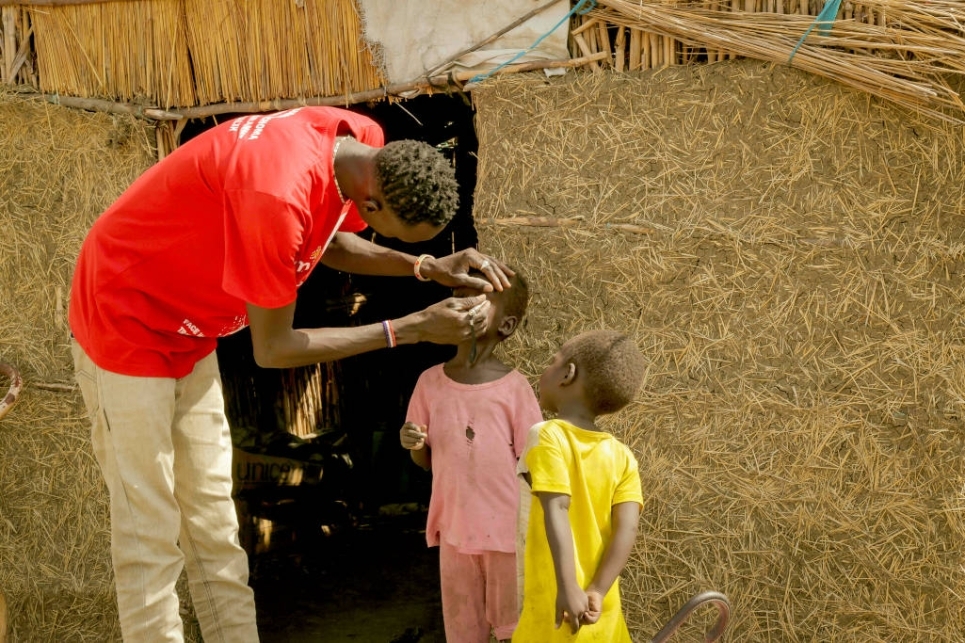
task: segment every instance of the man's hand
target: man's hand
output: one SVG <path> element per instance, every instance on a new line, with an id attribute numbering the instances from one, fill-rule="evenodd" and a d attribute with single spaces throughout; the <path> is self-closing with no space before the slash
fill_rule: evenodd
<path id="1" fill-rule="evenodd" d="M 420 272 L 423 276 L 451 288 L 466 287 L 485 292 L 496 290 L 501 291 L 510 286 L 509 277 L 515 273 L 503 263 L 472 248 L 468 248 L 459 252 L 440 258 L 427 260 L 421 265 Z M 474 269 L 482 272 L 486 279 L 474 277 L 467 274 Z"/>
<path id="2" fill-rule="evenodd" d="M 424 448 L 427 434 L 426 427 L 422 427 L 411 422 L 406 422 L 400 431 L 400 438 L 402 446 L 409 450 L 420 450 Z"/>
<path id="3" fill-rule="evenodd" d="M 451 297 L 432 305 L 397 322 L 396 327 L 397 335 L 415 328 L 418 341 L 426 341 L 439 344 L 457 344 L 484 335 L 488 328 L 489 310 L 491 304 L 485 295 L 479 295 L 472 297 Z"/>

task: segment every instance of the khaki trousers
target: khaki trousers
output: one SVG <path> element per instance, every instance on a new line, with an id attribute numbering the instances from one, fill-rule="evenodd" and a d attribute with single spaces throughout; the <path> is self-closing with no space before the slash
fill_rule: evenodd
<path id="1" fill-rule="evenodd" d="M 253 591 L 248 585 L 248 561 L 238 541 L 238 521 L 232 497 L 231 438 L 225 413 L 218 362 L 214 353 L 197 363 L 191 374 L 179 379 L 123 376 L 97 367 L 76 342 L 72 346 L 76 375 L 92 424 L 92 446 L 110 494 L 111 548 L 121 629 L 124 642 L 182 642 L 184 634 L 175 586 L 183 568 L 187 570 L 190 591 L 205 643 L 245 643 L 258 641 Z"/>

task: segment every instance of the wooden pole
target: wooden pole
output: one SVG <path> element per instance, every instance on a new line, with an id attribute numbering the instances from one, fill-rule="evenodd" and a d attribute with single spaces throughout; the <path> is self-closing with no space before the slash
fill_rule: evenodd
<path id="1" fill-rule="evenodd" d="M 615 40 L 615 68 L 617 72 L 623 72 L 625 68 L 625 63 L 626 53 L 625 48 L 626 28 L 622 26 L 617 26 L 617 32 Z"/>
<path id="2" fill-rule="evenodd" d="M 3 593 L 0 591 L 0 643 L 6 643 L 8 631 L 7 622 L 7 611 L 6 602 Z"/>
<path id="3" fill-rule="evenodd" d="M 118 0 L 0 0 L 0 6 L 17 6 L 21 5 L 38 6 L 64 6 L 69 5 L 92 4 L 116 1 Z M 121 0 L 132 2 L 137 0 Z"/>
<path id="4" fill-rule="evenodd" d="M 54 94 L 38 94 L 30 92 L 20 92 L 21 97 L 39 96 L 54 104 L 91 111 L 114 113 L 126 113 L 153 120 L 166 120 L 197 119 L 226 114 L 270 112 L 304 106 L 344 106 L 383 99 L 392 96 L 423 91 L 443 91 L 455 88 L 462 90 L 467 88 L 460 84 L 476 76 L 479 72 L 462 72 L 458 74 L 442 75 L 414 82 L 393 84 L 378 89 L 333 96 L 251 102 L 223 103 L 173 110 L 165 110 L 156 107 L 114 102 L 102 99 L 67 97 Z M 547 69 L 578 67 L 596 63 L 608 57 L 606 51 L 587 56 L 563 60 L 535 61 L 504 67 L 495 72 L 493 76 Z"/>
<path id="5" fill-rule="evenodd" d="M 630 28 L 629 70 L 633 71 L 638 70 L 641 66 L 641 36 L 646 37 L 641 30 L 634 28 Z"/>
<path id="6" fill-rule="evenodd" d="M 16 72 L 14 63 L 17 51 L 16 44 L 16 15 L 17 9 L 14 7 L 3 7 L 2 12 L 3 38 L 3 72 L 0 76 L 0 80 L 10 84 L 14 84 L 14 76 Z"/>

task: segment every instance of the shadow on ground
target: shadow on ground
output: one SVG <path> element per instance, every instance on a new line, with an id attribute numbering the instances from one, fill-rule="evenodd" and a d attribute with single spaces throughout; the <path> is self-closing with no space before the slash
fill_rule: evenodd
<path id="1" fill-rule="evenodd" d="M 255 591 L 261 643 L 444 643 L 438 576 L 438 549 L 425 547 L 425 512 L 374 516 L 356 527 L 331 538 L 309 552 L 292 549 L 286 552 L 260 555 L 252 558 L 252 586 Z"/>

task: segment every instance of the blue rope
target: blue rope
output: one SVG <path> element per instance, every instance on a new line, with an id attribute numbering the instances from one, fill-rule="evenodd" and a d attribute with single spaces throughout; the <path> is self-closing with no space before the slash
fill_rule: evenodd
<path id="1" fill-rule="evenodd" d="M 824 7 L 809 27 L 802 36 L 793 49 L 788 60 L 789 64 L 812 30 L 816 28 L 821 35 L 826 36 L 830 34 L 831 28 L 840 8 L 841 0 L 826 0 Z"/>
<path id="2" fill-rule="evenodd" d="M 508 60 L 502 63 L 485 73 L 477 75 L 469 80 L 469 83 L 479 82 L 489 77 L 502 68 L 511 64 L 534 49 L 545 39 L 576 14 L 584 15 L 596 7 L 597 0 L 578 0 L 575 6 L 551 29 L 540 37 L 529 47 L 521 51 Z"/>

